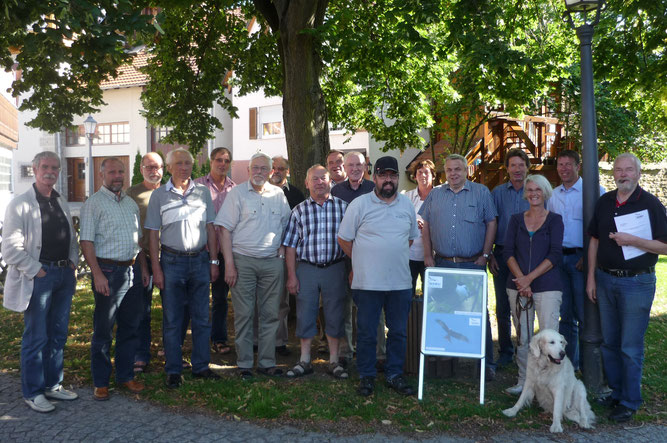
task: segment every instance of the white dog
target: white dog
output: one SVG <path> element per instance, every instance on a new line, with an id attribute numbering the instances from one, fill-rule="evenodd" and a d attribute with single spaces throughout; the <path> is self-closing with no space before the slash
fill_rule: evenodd
<path id="1" fill-rule="evenodd" d="M 566 341 L 563 336 L 554 330 L 547 329 L 541 331 L 532 338 L 529 345 L 530 350 L 527 362 L 527 373 L 522 392 L 516 404 L 512 408 L 502 411 L 507 417 L 514 417 L 522 407 L 529 405 L 535 396 L 543 409 L 552 413 L 553 419 L 550 431 L 554 433 L 563 431 L 561 423 L 563 415 L 567 418 L 578 423 L 581 428 L 592 428 L 595 421 L 595 416 L 586 397 L 586 390 L 583 383 L 575 377 L 573 367 L 565 352 Z"/>

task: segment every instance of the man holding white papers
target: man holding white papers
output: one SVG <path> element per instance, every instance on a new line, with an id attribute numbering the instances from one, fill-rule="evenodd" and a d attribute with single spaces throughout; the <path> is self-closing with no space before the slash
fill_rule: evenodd
<path id="1" fill-rule="evenodd" d="M 641 383 L 644 347 L 644 337 L 656 288 L 655 266 L 659 254 L 667 252 L 667 216 L 664 207 L 657 198 L 638 186 L 642 166 L 634 154 L 624 153 L 615 159 L 613 172 L 617 190 L 606 193 L 598 201 L 589 229 L 591 237 L 588 254 L 589 266 L 586 292 L 591 301 L 599 304 L 603 343 L 601 348 L 604 367 L 612 394 L 608 397 L 600 402 L 613 409 L 609 417 L 611 421 L 622 422 L 630 420 L 641 404 Z"/>

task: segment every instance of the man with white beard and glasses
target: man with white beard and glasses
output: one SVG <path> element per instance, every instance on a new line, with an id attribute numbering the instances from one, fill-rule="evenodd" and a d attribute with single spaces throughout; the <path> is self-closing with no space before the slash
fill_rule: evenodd
<path id="1" fill-rule="evenodd" d="M 224 277 L 231 290 L 234 309 L 235 341 L 239 374 L 244 380 L 251 377 L 254 363 L 253 346 L 253 320 L 256 303 L 259 313 L 258 336 L 258 372 L 267 375 L 282 375 L 282 371 L 276 367 L 275 354 L 275 343 L 281 290 L 285 282 L 284 248 L 281 244 L 282 236 L 290 215 L 289 205 L 282 190 L 268 182 L 272 169 L 272 159 L 264 153 L 257 153 L 251 157 L 249 168 L 250 179 L 232 189 L 228 194 L 215 220 L 215 224 L 221 227 L 221 247 L 225 262 Z"/>
<path id="2" fill-rule="evenodd" d="M 399 176 L 396 158 L 385 156 L 376 161 L 374 171 L 374 191 L 356 198 L 348 207 L 338 232 L 338 241 L 345 254 L 352 258 L 353 280 L 351 286 L 357 310 L 357 367 L 360 377 L 358 393 L 364 397 L 373 394 L 377 374 L 376 363 L 376 353 L 377 329 L 381 312 L 384 308 L 388 330 L 386 349 L 385 378 L 388 386 L 403 395 L 413 395 L 416 390 L 405 381 L 402 371 L 405 360 L 407 339 L 407 325 L 412 296 L 412 283 L 409 265 L 409 249 L 412 242 L 419 234 L 414 208 L 408 197 L 397 193 Z"/>
<path id="3" fill-rule="evenodd" d="M 599 198 L 587 232 L 591 235 L 588 252 L 588 274 L 586 291 L 590 300 L 599 306 L 603 342 L 601 348 L 603 363 L 611 394 L 597 402 L 613 409 L 609 416 L 610 420 L 618 423 L 630 421 L 642 402 L 641 391 L 642 370 L 644 355 L 644 337 L 647 329 L 656 288 L 655 267 L 659 254 L 667 254 L 667 217 L 664 206 L 655 196 L 642 189 L 638 184 L 641 174 L 641 164 L 637 157 L 630 153 L 624 153 L 615 158 L 613 173 L 617 190 L 608 192 Z M 628 227 L 633 230 L 644 235 L 638 236 L 628 233 Z"/>

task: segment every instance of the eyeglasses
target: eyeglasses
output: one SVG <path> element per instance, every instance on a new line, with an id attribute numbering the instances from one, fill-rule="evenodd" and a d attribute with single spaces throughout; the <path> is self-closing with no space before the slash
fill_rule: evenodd
<path id="1" fill-rule="evenodd" d="M 269 168 L 265 166 L 260 167 L 256 166 L 252 166 L 251 169 L 251 170 L 253 173 L 257 173 L 261 172 L 262 173 L 266 173 L 270 171 L 270 168 Z"/>
<path id="2" fill-rule="evenodd" d="M 379 179 L 384 179 L 397 180 L 399 179 L 399 175 L 398 173 L 388 172 L 380 172 L 382 173 L 377 173 L 377 177 L 381 178 Z"/>
<path id="3" fill-rule="evenodd" d="M 162 169 L 162 166 L 145 166 L 144 164 L 143 169 L 144 169 L 148 171 L 157 171 Z"/>

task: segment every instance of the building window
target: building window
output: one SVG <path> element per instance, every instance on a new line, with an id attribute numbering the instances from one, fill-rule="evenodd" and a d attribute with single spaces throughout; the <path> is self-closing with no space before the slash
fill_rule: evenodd
<path id="1" fill-rule="evenodd" d="M 262 131 L 260 136 L 263 138 L 275 138 L 284 136 L 282 116 L 282 106 L 278 105 L 274 105 L 272 106 L 267 106 L 259 108 L 259 117 L 260 127 Z"/>
<path id="2" fill-rule="evenodd" d="M 120 123 L 102 123 L 97 125 L 95 136 L 93 138 L 93 145 L 128 144 L 130 140 L 129 122 L 122 122 Z M 83 125 L 66 128 L 66 146 L 85 146 L 87 143 L 85 131 Z"/>
<path id="3" fill-rule="evenodd" d="M 66 129 L 66 146 L 85 146 L 86 142 L 85 130 L 83 124 L 78 126 L 74 126 Z"/>
<path id="4" fill-rule="evenodd" d="M 12 191 L 12 161 L 11 157 L 8 157 L 3 154 L 0 158 L 0 191 Z"/>
<path id="5" fill-rule="evenodd" d="M 263 132 L 262 133 L 263 137 L 270 136 L 282 135 L 282 122 L 270 122 L 266 123 L 263 123 L 262 128 L 263 128 Z"/>
<path id="6" fill-rule="evenodd" d="M 130 142 L 129 123 L 109 123 L 107 124 L 98 124 L 96 132 L 96 136 L 93 140 L 93 144 L 98 145 L 121 144 L 126 144 Z"/>
<path id="7" fill-rule="evenodd" d="M 155 130 L 156 139 L 157 143 L 162 143 L 162 139 L 167 136 L 171 132 L 171 128 L 169 127 L 156 127 Z"/>

